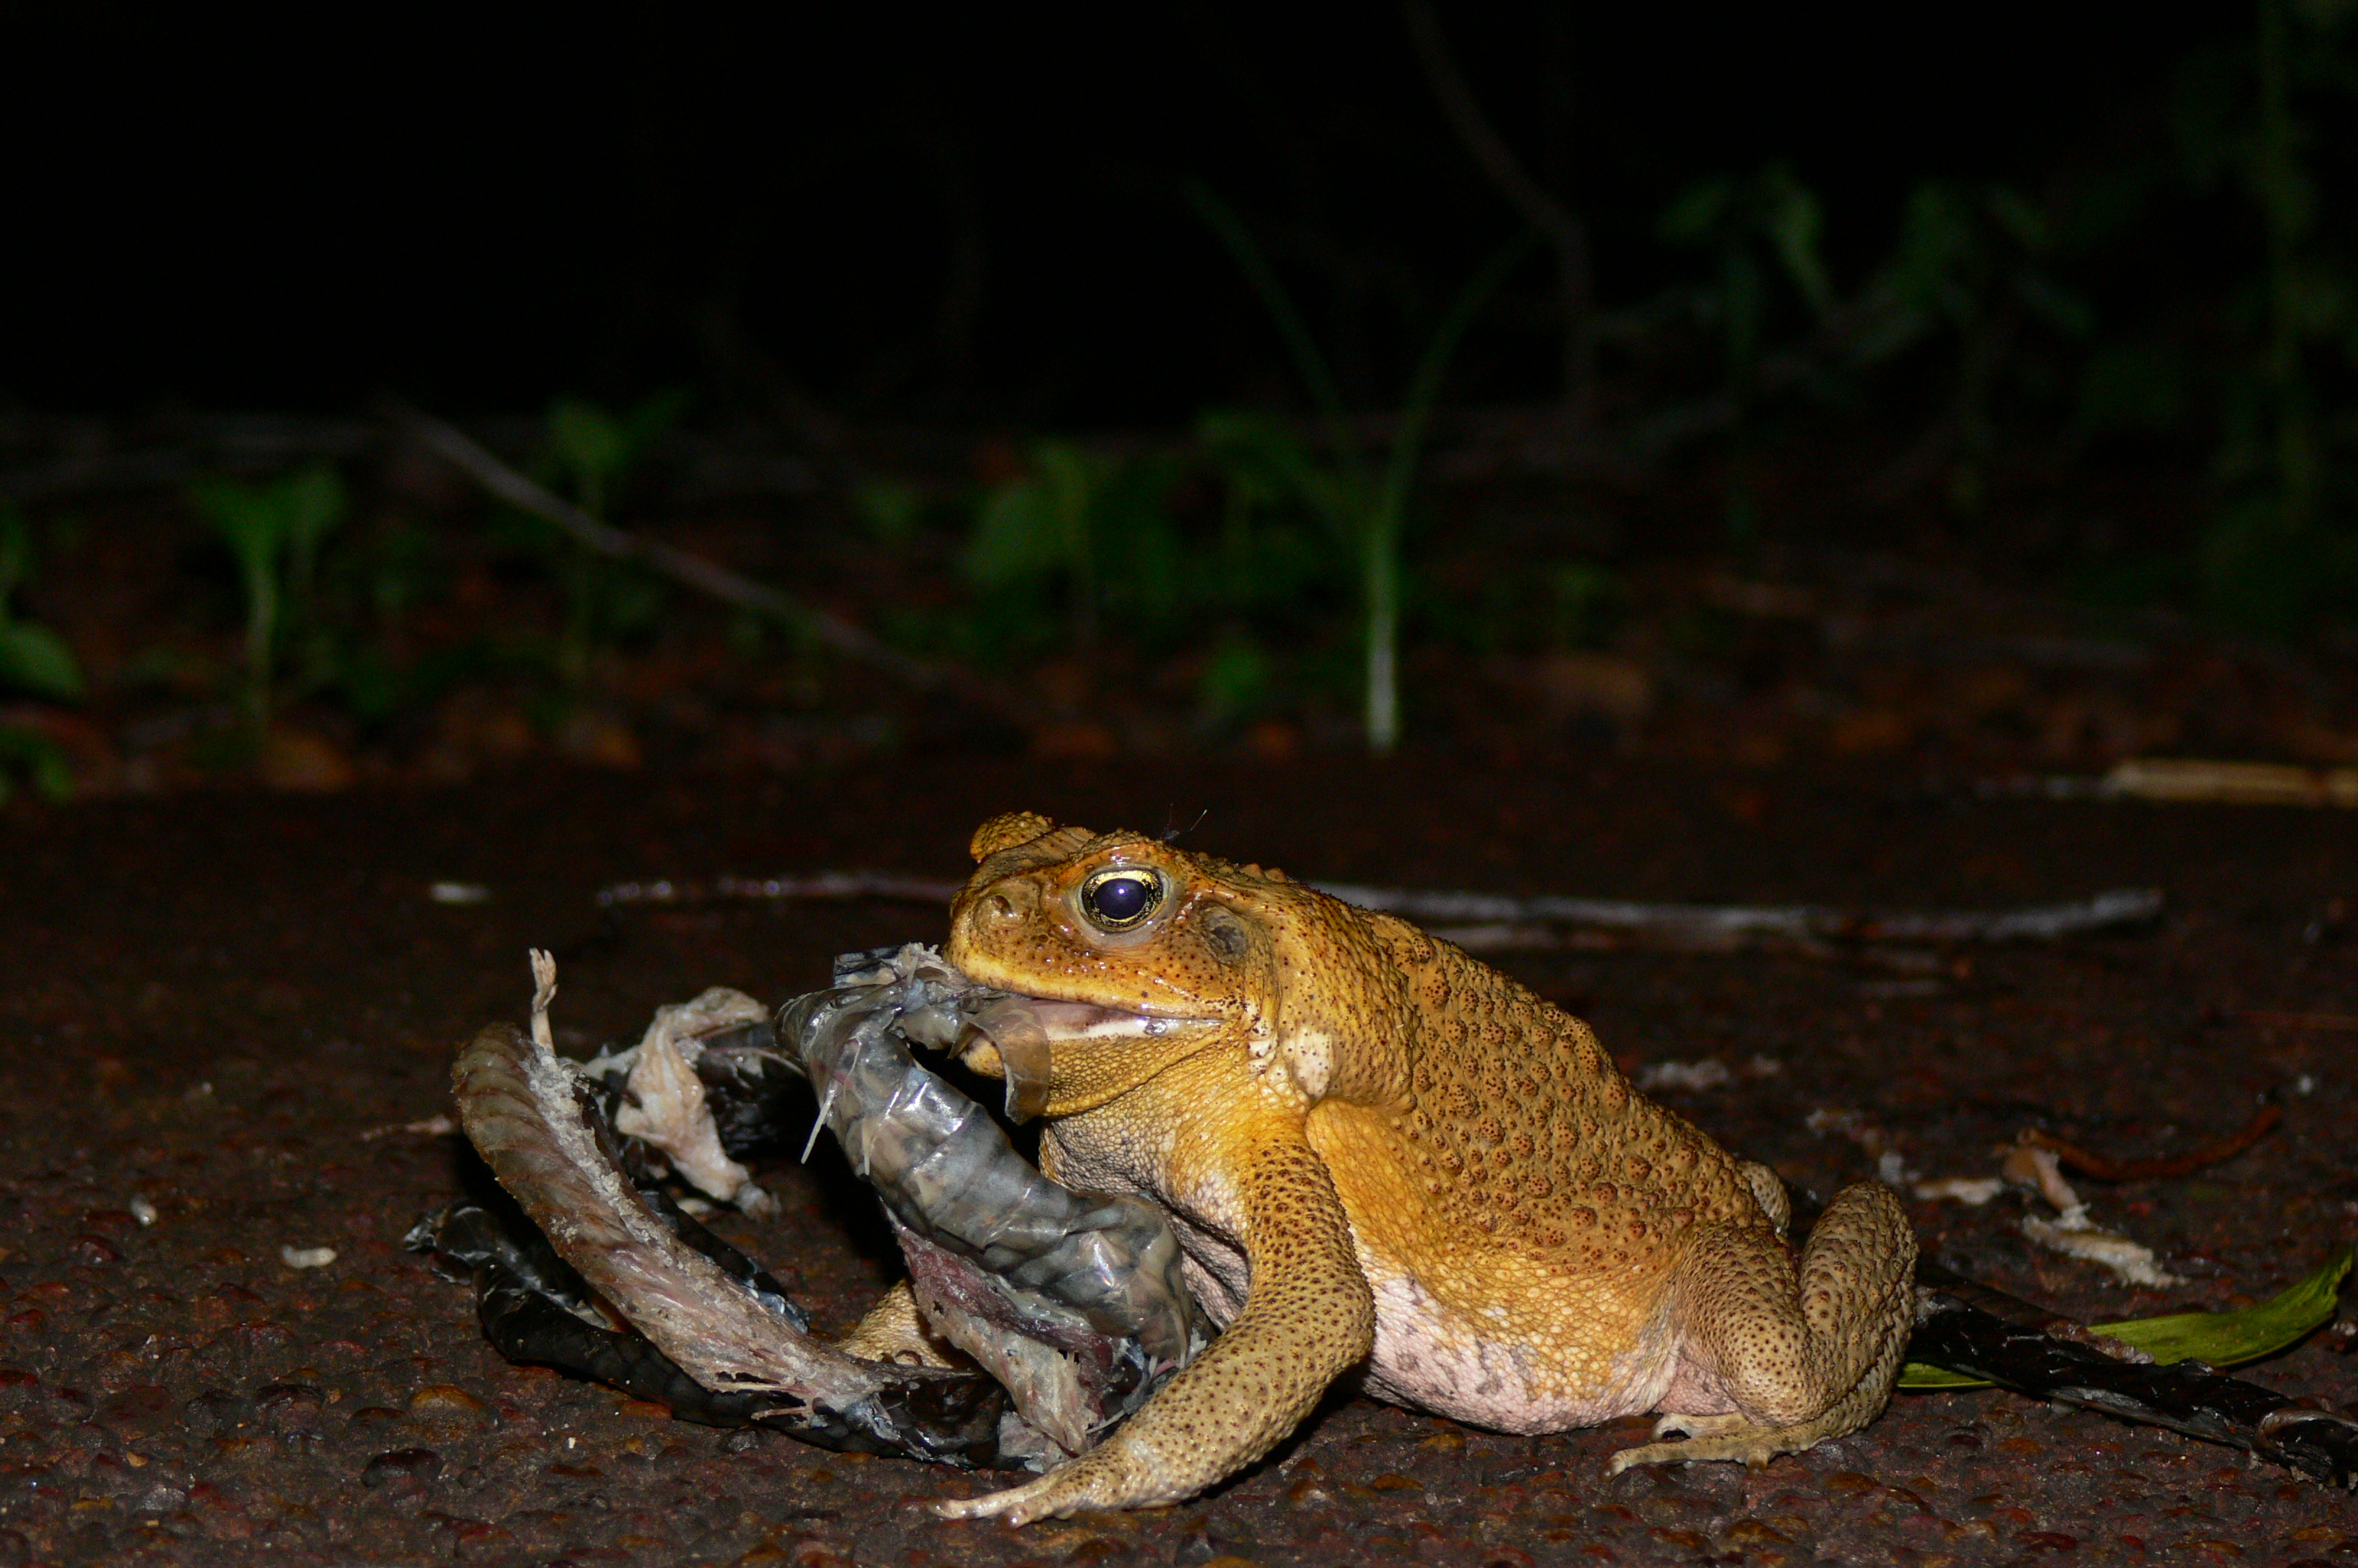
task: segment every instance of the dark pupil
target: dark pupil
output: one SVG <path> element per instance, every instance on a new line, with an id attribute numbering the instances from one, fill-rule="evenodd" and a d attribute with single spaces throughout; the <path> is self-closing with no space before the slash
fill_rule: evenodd
<path id="1" fill-rule="evenodd" d="M 1123 876 L 1100 881 L 1090 891 L 1090 902 L 1096 914 L 1109 922 L 1124 924 L 1144 914 L 1151 905 L 1151 892 L 1143 879 Z"/>

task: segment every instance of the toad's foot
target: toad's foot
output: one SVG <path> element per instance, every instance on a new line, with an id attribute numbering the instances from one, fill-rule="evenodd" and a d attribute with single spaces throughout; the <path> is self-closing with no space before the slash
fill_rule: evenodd
<path id="1" fill-rule="evenodd" d="M 1151 1460 L 1117 1436 L 1104 1444 L 1025 1485 L 968 1498 L 945 1500 L 935 1505 L 936 1512 L 946 1519 L 1000 1518 L 1017 1527 L 1049 1517 L 1066 1517 L 1076 1511 L 1133 1508 L 1179 1500 L 1195 1487 L 1157 1477 Z"/>
<path id="2" fill-rule="evenodd" d="M 1812 1232 L 1796 1273 L 1779 1241 L 1761 1229 L 1725 1226 L 1699 1229 L 1681 1264 L 1671 1308 L 1693 1367 L 1717 1385 L 1725 1414 L 1669 1413 L 1655 1430 L 1657 1439 L 1685 1433 L 1686 1443 L 1657 1442 L 1615 1454 L 1608 1474 L 1639 1464 L 1739 1461 L 1754 1466 L 1866 1426 L 1886 1403 L 1913 1317 L 1914 1238 L 1897 1199 L 1877 1183 L 1859 1183 L 1839 1192 Z"/>
<path id="3" fill-rule="evenodd" d="M 1879 1411 L 1888 1394 L 1880 1379 L 1872 1376 L 1815 1419 L 1788 1426 L 1758 1422 L 1740 1413 L 1708 1415 L 1664 1415 L 1651 1433 L 1656 1442 L 1615 1452 L 1605 1469 L 1608 1478 L 1636 1465 L 1695 1462 L 1741 1462 L 1758 1470 L 1779 1454 L 1801 1452 L 1825 1440 L 1855 1432 Z M 1681 1436 L 1685 1441 L 1663 1441 Z"/>

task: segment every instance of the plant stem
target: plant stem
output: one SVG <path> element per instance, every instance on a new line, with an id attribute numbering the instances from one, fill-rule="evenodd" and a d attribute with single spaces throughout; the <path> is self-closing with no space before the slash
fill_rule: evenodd
<path id="1" fill-rule="evenodd" d="M 1383 474 L 1362 522 L 1362 570 L 1367 624 L 1365 717 L 1369 749 L 1382 754 L 1397 746 L 1400 730 L 1397 661 L 1401 538 L 1412 480 L 1446 369 L 1465 334 L 1487 300 L 1529 250 L 1529 241 L 1520 239 L 1498 251 L 1461 290 L 1436 328 L 1412 378 Z"/>
<path id="2" fill-rule="evenodd" d="M 247 705 L 251 719 L 257 732 L 267 724 L 270 706 L 271 668 L 278 607 L 277 573 L 270 546 L 276 539 L 267 539 L 240 549 L 248 608 L 245 644 L 247 673 Z"/>
<path id="3" fill-rule="evenodd" d="M 1389 753 L 1398 745 L 1400 728 L 1397 666 L 1399 565 L 1397 539 L 1368 529 L 1363 545 L 1363 590 L 1367 600 L 1365 722 L 1368 747 L 1379 754 Z"/>
<path id="4" fill-rule="evenodd" d="M 1185 189 L 1191 202 L 1226 246 L 1269 313 L 1327 427 L 1330 445 L 1354 492 L 1361 492 L 1366 481 L 1362 451 L 1349 421 L 1340 387 L 1309 330 L 1259 247 L 1236 214 L 1206 187 L 1192 181 Z"/>

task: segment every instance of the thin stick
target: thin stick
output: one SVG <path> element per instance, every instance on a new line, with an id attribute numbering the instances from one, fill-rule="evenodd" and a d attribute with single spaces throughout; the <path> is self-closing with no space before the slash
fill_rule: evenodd
<path id="1" fill-rule="evenodd" d="M 394 404 L 391 416 L 497 497 L 557 526 L 599 555 L 639 564 L 721 601 L 786 622 L 843 655 L 894 676 L 920 689 L 944 689 L 1002 716 L 1022 721 L 1032 717 L 1026 706 L 1013 694 L 960 670 L 933 665 L 894 650 L 854 624 L 696 554 L 605 524 L 513 469 L 449 424 L 416 410 Z"/>
<path id="2" fill-rule="evenodd" d="M 870 899 L 886 901 L 948 903 L 962 883 L 869 871 L 849 871 L 763 878 L 667 879 L 648 882 L 622 882 L 600 890 L 595 898 L 600 908 L 624 904 L 806 900 L 817 901 Z"/>
<path id="3" fill-rule="evenodd" d="M 2174 804 L 2358 807 L 2358 767 L 2309 767 L 2301 765 L 2171 758 L 2132 758 L 2117 763 L 2104 776 L 2044 775 L 1990 781 L 1980 787 L 1985 795 L 2062 799 L 2138 800 Z"/>
<path id="4" fill-rule="evenodd" d="M 2148 924 L 2159 915 L 2164 899 L 2157 890 L 2112 890 L 2081 901 L 1992 912 L 1857 912 L 1812 905 L 1760 906 L 1657 903 L 1544 896 L 1524 898 L 1480 893 L 1388 889 L 1345 884 L 1318 884 L 1323 891 L 1349 903 L 1422 920 L 1507 927 L 1554 924 L 1641 935 L 1699 950 L 1724 950 L 1779 941 L 1798 946 L 1896 942 L 1988 943 L 2038 940 Z"/>
<path id="5" fill-rule="evenodd" d="M 2017 1135 L 2020 1143 L 2051 1151 L 2060 1162 L 2088 1176 L 2108 1181 L 2129 1181 L 2188 1175 L 2236 1156 L 2255 1143 L 2283 1118 L 2281 1108 L 2272 1104 L 2261 1107 L 2241 1130 L 2180 1155 L 2131 1160 L 2116 1160 L 2096 1154 L 2036 1129 L 2025 1129 Z"/>
<path id="6" fill-rule="evenodd" d="M 1823 907 L 1670 904 L 1545 896 L 1524 898 L 1463 892 L 1419 891 L 1328 883 L 1312 885 L 1350 904 L 1438 924 L 1435 933 L 1473 950 L 1500 950 L 1654 946 L 1694 952 L 1770 947 L 1811 957 L 1842 957 L 1862 946 L 1901 942 L 1963 944 L 2040 940 L 2148 924 L 2161 913 L 2162 894 L 2153 890 L 2115 890 L 2082 901 L 1993 912 L 1854 912 Z M 682 879 L 612 884 L 596 894 L 599 906 L 773 900 L 876 900 L 946 903 L 957 893 L 958 882 L 853 870 L 762 878 Z"/>

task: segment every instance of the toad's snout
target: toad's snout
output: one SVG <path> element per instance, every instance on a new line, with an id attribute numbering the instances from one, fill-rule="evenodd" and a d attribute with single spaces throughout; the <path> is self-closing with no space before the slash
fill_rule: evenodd
<path id="1" fill-rule="evenodd" d="M 1018 879 L 1006 879 L 982 889 L 970 891 L 954 905 L 950 932 L 943 952 L 953 964 L 963 964 L 968 954 L 996 949 L 1036 927 L 1042 902 L 1038 888 Z"/>

